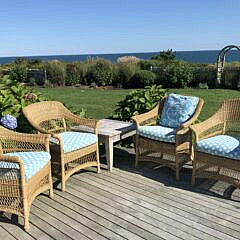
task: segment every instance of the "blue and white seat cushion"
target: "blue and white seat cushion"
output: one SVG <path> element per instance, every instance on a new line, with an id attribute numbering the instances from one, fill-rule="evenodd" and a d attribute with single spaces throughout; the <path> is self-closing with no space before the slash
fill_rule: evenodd
<path id="1" fill-rule="evenodd" d="M 137 130 L 137 134 L 139 134 L 141 136 L 151 139 L 159 141 L 162 141 L 171 143 L 175 143 L 176 139 L 176 129 L 162 126 L 140 126 Z"/>
<path id="2" fill-rule="evenodd" d="M 227 135 L 220 135 L 212 137 L 197 142 L 197 146 L 196 147 L 197 151 L 207 153 L 212 155 L 216 155 L 221 157 L 232 158 L 230 159 L 240 160 L 240 137 L 231 136 Z"/>
<path id="3" fill-rule="evenodd" d="M 64 153 L 66 153 L 74 151 L 91 145 L 97 143 L 97 135 L 92 133 L 78 132 L 64 132 L 57 134 L 61 137 L 63 145 L 63 149 Z M 53 143 L 57 143 L 58 145 L 58 140 L 53 138 L 52 137 L 50 141 Z"/>
<path id="4" fill-rule="evenodd" d="M 199 97 L 189 96 L 184 96 L 176 94 L 169 94 L 164 104 L 164 105 L 159 123 L 159 125 L 176 128 L 178 127 L 191 118 L 195 111 L 199 101 Z"/>
<path id="5" fill-rule="evenodd" d="M 43 168 L 50 160 L 51 158 L 50 154 L 47 152 L 41 151 L 38 151 L 34 152 L 16 152 L 6 153 L 2 155 L 11 156 L 15 156 L 20 157 L 21 161 L 22 160 L 25 172 L 25 176 L 26 180 L 27 181 Z M 0 168 L 10 168 L 19 169 L 19 165 L 16 163 L 4 162 L 0 162 Z"/>

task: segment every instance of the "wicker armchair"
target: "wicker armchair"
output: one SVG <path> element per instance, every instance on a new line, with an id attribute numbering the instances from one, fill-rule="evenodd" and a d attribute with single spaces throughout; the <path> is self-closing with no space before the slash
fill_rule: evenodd
<path id="1" fill-rule="evenodd" d="M 52 174 L 61 181 L 61 187 L 62 191 L 65 191 L 65 182 L 70 176 L 81 169 L 88 167 L 95 166 L 97 167 L 97 172 L 100 173 L 100 168 L 97 133 L 98 122 L 97 120 L 81 118 L 71 113 L 62 103 L 54 101 L 42 101 L 44 102 L 35 103 L 28 106 L 23 109 L 23 113 L 33 127 L 38 130 L 39 133 L 47 133 L 51 134 L 50 146 L 52 169 Z M 80 133 L 71 131 L 74 126 L 81 126 L 84 132 Z"/>
<path id="2" fill-rule="evenodd" d="M 195 141 L 193 141 L 194 146 L 193 159 L 193 163 L 192 184 L 195 184 L 196 178 L 208 178 L 225 181 L 239 188 L 240 188 L 240 97 L 235 99 L 227 100 L 226 99 L 215 114 L 203 122 L 190 126 L 195 136 Z"/>
<path id="3" fill-rule="evenodd" d="M 136 152 L 135 165 L 137 168 L 139 161 L 149 161 L 159 163 L 172 169 L 176 172 L 176 179 L 179 180 L 179 173 L 184 164 L 190 160 L 191 152 L 190 150 L 191 146 L 191 133 L 189 127 L 192 124 L 196 121 L 201 111 L 204 102 L 200 97 L 194 113 L 190 118 L 176 129 L 174 133 L 174 139 L 168 142 L 149 138 L 145 136 L 141 136 L 138 131 L 141 126 L 159 126 L 158 120 L 161 116 L 167 97 L 164 97 L 156 107 L 150 111 L 146 113 L 132 117 L 135 122 L 137 126 L 137 132 L 136 136 L 135 141 L 135 150 Z"/>
<path id="4" fill-rule="evenodd" d="M 0 211 L 13 213 L 24 217 L 24 229 L 29 230 L 29 218 L 31 203 L 37 195 L 49 189 L 49 194 L 52 199 L 53 193 L 50 158 L 49 149 L 49 143 L 50 135 L 25 134 L 13 132 L 2 127 L 0 127 Z"/>

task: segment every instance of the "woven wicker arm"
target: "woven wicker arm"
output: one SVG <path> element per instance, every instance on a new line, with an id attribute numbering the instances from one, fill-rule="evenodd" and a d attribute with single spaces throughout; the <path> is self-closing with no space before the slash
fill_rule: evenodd
<path id="1" fill-rule="evenodd" d="M 214 136 L 220 134 L 222 134 L 224 131 L 224 121 L 219 112 L 218 112 L 206 120 L 200 123 L 190 126 L 190 128 L 193 132 L 197 141 Z"/>
<path id="2" fill-rule="evenodd" d="M 132 117 L 132 120 L 134 120 L 137 126 L 138 127 L 143 124 L 147 122 L 146 126 L 147 125 L 157 124 L 156 123 L 156 117 L 158 117 L 159 111 L 159 103 L 156 107 L 149 111 L 150 112 L 145 113 L 135 116 Z"/>
<path id="3" fill-rule="evenodd" d="M 73 114 L 73 113 L 68 110 L 69 109 L 64 108 L 64 118 L 66 122 L 67 125 L 66 128 L 69 129 L 74 126 L 80 125 L 81 127 L 82 125 L 83 130 L 93 132 L 97 134 L 98 127 L 99 123 L 99 120 L 83 118 Z"/>
<path id="4" fill-rule="evenodd" d="M 21 151 L 48 151 L 49 153 L 49 147 L 50 135 L 44 134 L 28 134 L 15 132 L 2 128 L 0 130 L 0 137 L 1 151 L 2 153 L 6 152 Z"/>

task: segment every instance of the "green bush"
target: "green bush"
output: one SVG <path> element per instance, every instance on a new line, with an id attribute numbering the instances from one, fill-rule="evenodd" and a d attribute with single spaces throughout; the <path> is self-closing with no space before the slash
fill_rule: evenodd
<path id="1" fill-rule="evenodd" d="M 118 63 L 117 66 L 117 76 L 115 85 L 119 85 L 125 88 L 127 88 L 129 84 L 130 79 L 131 79 L 136 72 L 140 69 L 138 64 L 133 62 L 127 62 L 125 63 Z"/>
<path id="2" fill-rule="evenodd" d="M 144 113 L 154 108 L 159 102 L 163 97 L 167 95 L 167 90 L 162 88 L 163 87 L 159 86 L 153 85 L 152 87 L 148 86 L 143 89 L 139 90 L 134 90 L 129 93 L 125 98 L 117 104 L 117 107 L 114 112 L 114 118 L 117 119 L 125 121 L 129 121 L 131 118 L 133 116 Z"/>
<path id="3" fill-rule="evenodd" d="M 7 114 L 11 114 L 12 116 L 16 117 L 18 122 L 18 126 L 17 130 L 23 132 L 30 132 L 32 129 L 25 118 L 24 117 L 22 113 L 22 108 L 32 103 L 37 102 L 43 100 L 39 93 L 38 93 L 15 80 L 11 80 L 6 74 L 5 76 L 0 78 L 0 117 L 1 117 Z"/>
<path id="4" fill-rule="evenodd" d="M 112 85 L 114 78 L 115 74 L 114 73 L 114 68 L 112 62 L 102 59 L 98 59 L 91 62 L 87 73 L 87 78 L 88 84 L 90 84 L 94 83 L 98 86 Z"/>
<path id="5" fill-rule="evenodd" d="M 77 62 L 72 62 L 74 63 L 70 63 L 66 65 L 66 85 L 70 86 L 73 85 L 80 83 L 80 64 Z"/>
<path id="6" fill-rule="evenodd" d="M 45 68 L 47 72 L 47 78 L 53 86 L 65 86 L 66 76 L 66 68 L 65 64 L 59 61 L 50 61 L 45 63 Z"/>
<path id="7" fill-rule="evenodd" d="M 150 71 L 145 70 L 141 70 L 137 72 L 136 72 L 132 77 L 128 83 L 128 86 L 126 87 L 133 88 L 144 88 L 142 87 L 153 85 L 156 78 L 156 74 Z"/>
<path id="8" fill-rule="evenodd" d="M 27 62 L 24 58 L 17 58 L 12 65 L 11 69 L 10 70 L 10 78 L 14 80 L 16 80 L 23 83 L 27 82 L 28 67 L 27 66 L 28 63 Z"/>
<path id="9" fill-rule="evenodd" d="M 138 63 L 142 71 L 143 70 L 151 70 L 152 68 L 161 67 L 166 63 L 164 63 L 158 60 L 143 60 Z"/>
<path id="10" fill-rule="evenodd" d="M 181 88 L 189 86 L 190 84 L 193 80 L 193 70 L 190 64 L 186 63 L 182 61 L 176 61 L 165 65 L 165 67 L 162 67 L 156 70 L 154 70 L 157 75 L 157 78 L 156 83 L 163 86 L 163 87 L 170 88 Z"/>
<path id="11" fill-rule="evenodd" d="M 193 73 L 193 80 L 190 85 L 192 87 L 198 87 L 200 83 L 205 84 L 207 84 L 209 88 L 215 88 L 216 86 L 216 77 L 217 71 L 215 66 L 208 66 L 206 67 L 198 67 L 194 68 Z"/>

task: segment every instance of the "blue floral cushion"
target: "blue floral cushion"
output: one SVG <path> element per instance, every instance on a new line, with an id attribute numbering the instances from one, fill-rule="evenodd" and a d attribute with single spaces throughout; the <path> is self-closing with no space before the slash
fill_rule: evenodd
<path id="1" fill-rule="evenodd" d="M 137 130 L 137 134 L 144 137 L 159 141 L 169 142 L 171 143 L 175 143 L 176 139 L 176 130 L 173 128 L 166 127 L 160 126 L 140 126 Z"/>
<path id="2" fill-rule="evenodd" d="M 79 132 L 63 132 L 59 134 L 58 134 L 61 138 L 63 143 L 63 147 L 64 153 L 66 153 L 74 151 L 78 149 L 80 149 L 96 143 L 98 139 L 96 134 Z M 56 139 L 51 138 L 50 142 L 58 143 L 58 140 Z"/>
<path id="3" fill-rule="evenodd" d="M 219 156 L 233 159 L 240 160 L 240 137 L 236 137 L 225 135 L 219 135 L 217 136 L 211 137 L 197 142 L 197 144 L 196 148 L 198 151 L 210 154 Z"/>
<path id="4" fill-rule="evenodd" d="M 198 97 L 189 96 L 185 96 L 174 94 L 169 94 L 164 105 L 159 123 L 160 125 L 170 127 L 176 128 L 178 127 L 191 118 L 195 111 L 199 101 Z"/>
<path id="5" fill-rule="evenodd" d="M 40 170 L 50 161 L 51 157 L 49 153 L 48 152 L 38 151 L 40 152 L 35 151 L 37 152 L 18 152 L 6 153 L 2 155 L 11 156 L 16 156 L 21 158 L 22 159 L 25 172 L 25 177 L 27 182 L 31 177 L 32 177 Z M 4 162 L 0 162 L 0 168 L 12 168 L 19 169 L 19 165 L 15 163 Z"/>

